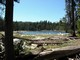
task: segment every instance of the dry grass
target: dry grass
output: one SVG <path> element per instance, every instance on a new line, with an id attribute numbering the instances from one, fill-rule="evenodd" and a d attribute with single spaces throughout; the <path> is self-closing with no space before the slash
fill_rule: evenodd
<path id="1" fill-rule="evenodd" d="M 80 44 L 80 39 L 73 39 L 75 40 L 70 40 L 66 41 L 66 42 L 62 40 L 59 40 L 59 42 L 64 42 L 63 44 L 57 44 L 59 45 L 55 44 L 54 45 L 52 44 L 42 46 L 46 49 L 50 49 L 63 47 L 68 46 L 79 46 Z M 17 37 L 28 39 L 32 39 L 38 37 L 44 38 L 42 37 L 46 38 L 50 37 L 51 38 L 58 37 L 56 38 L 61 37 L 67 37 L 67 35 L 62 35 L 64 36 L 58 35 L 51 35 L 53 34 L 49 35 L 43 35 L 45 34 L 41 35 L 23 35 L 16 33 L 14 33 L 14 36 Z M 0 38 L 3 36 L 1 34 L 3 33 L 0 33 Z M 31 49 L 27 50 L 29 49 L 24 50 L 27 51 L 28 50 L 29 51 Z M 37 47 L 36 49 L 38 49 Z"/>

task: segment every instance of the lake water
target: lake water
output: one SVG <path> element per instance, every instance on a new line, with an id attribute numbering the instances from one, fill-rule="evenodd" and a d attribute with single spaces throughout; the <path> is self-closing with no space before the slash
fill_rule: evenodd
<path id="1" fill-rule="evenodd" d="M 68 33 L 55 31 L 22 31 L 18 33 L 21 33 L 19 34 L 29 35 L 33 35 L 46 34 L 68 34 Z"/>

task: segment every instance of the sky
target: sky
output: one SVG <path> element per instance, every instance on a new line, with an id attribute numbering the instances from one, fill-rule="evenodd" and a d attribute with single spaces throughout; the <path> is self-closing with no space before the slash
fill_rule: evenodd
<path id="1" fill-rule="evenodd" d="M 65 16 L 65 0 L 20 0 L 20 3 L 16 3 L 15 1 L 14 6 L 14 19 L 12 20 L 16 21 L 20 21 L 27 22 L 25 21 L 30 22 L 35 22 L 42 21 L 46 20 L 52 22 L 58 22 L 61 18 Z"/>

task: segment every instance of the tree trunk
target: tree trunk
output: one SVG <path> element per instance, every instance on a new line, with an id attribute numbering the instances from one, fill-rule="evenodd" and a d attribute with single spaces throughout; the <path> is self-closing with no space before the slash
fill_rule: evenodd
<path id="1" fill-rule="evenodd" d="M 74 0 L 71 0 L 71 5 L 72 3 L 71 8 L 72 11 L 71 12 L 72 17 L 71 15 L 72 23 L 72 27 L 73 31 L 72 34 L 74 38 L 76 36 L 75 29 L 75 24 L 74 13 L 74 6 L 75 8 L 74 4 Z"/>
<path id="2" fill-rule="evenodd" d="M 13 40 L 13 0 L 6 0 L 6 5 L 5 18 L 5 39 L 4 43 L 5 47 L 5 58 L 6 56 L 5 60 L 14 60 L 14 53 Z"/>

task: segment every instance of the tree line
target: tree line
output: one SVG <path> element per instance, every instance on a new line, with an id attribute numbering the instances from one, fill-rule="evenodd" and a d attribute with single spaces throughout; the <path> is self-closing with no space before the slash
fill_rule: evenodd
<path id="1" fill-rule="evenodd" d="M 36 22 L 16 22 L 18 21 L 14 22 L 14 30 L 23 30 L 34 31 L 47 30 L 65 30 L 65 21 L 60 20 L 59 22 L 52 22 L 45 20 L 44 21 Z"/>
<path id="2" fill-rule="evenodd" d="M 15 21 L 13 23 L 13 29 L 14 31 L 23 30 L 30 31 L 34 31 L 47 30 L 53 30 L 64 31 L 68 30 L 66 28 L 66 20 L 64 16 L 59 22 L 51 22 L 46 20 L 38 22 L 29 22 Z M 4 24 L 5 24 L 3 19 L 1 17 L 0 22 L 0 31 L 3 31 L 4 29 Z"/>

